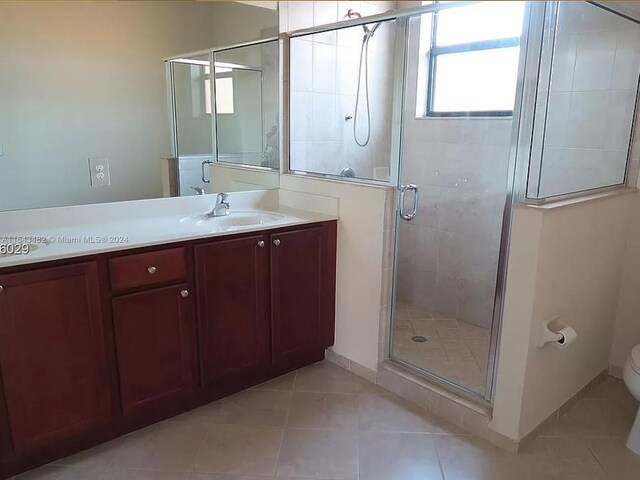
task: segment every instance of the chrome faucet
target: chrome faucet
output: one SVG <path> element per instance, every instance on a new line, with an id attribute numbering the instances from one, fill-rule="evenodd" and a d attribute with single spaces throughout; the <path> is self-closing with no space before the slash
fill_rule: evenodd
<path id="1" fill-rule="evenodd" d="M 210 212 L 206 214 L 209 217 L 216 217 L 228 215 L 230 206 L 227 200 L 228 198 L 228 194 L 222 192 L 217 194 L 216 200 L 216 204 Z"/>

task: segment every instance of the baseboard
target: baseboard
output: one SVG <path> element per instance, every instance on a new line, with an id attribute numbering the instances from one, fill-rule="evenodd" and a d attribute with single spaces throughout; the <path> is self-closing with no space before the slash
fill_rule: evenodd
<path id="1" fill-rule="evenodd" d="M 554 423 L 565 413 L 590 391 L 592 390 L 605 380 L 609 376 L 612 367 L 610 366 L 595 376 L 592 380 L 545 419 L 523 437 L 522 437 L 518 443 L 518 450 L 529 443 L 541 433 L 545 428 Z"/>
<path id="2" fill-rule="evenodd" d="M 343 356 L 330 349 L 325 349 L 325 358 L 326 360 L 339 366 L 372 383 L 376 384 L 376 380 L 377 372 Z"/>
<path id="3" fill-rule="evenodd" d="M 610 365 L 608 369 L 608 374 L 613 377 L 620 379 L 623 379 L 623 368 L 614 365 Z"/>

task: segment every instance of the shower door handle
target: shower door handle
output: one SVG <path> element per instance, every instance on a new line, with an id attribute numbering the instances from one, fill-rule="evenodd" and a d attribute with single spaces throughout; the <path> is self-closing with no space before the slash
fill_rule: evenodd
<path id="1" fill-rule="evenodd" d="M 416 217 L 417 213 L 418 206 L 419 200 L 419 191 L 417 185 L 413 184 L 407 184 L 400 187 L 399 209 L 399 213 L 401 218 L 406 221 L 411 221 Z M 404 209 L 405 201 L 405 195 L 407 191 L 414 191 L 413 206 L 411 213 L 405 213 Z"/>
<path id="2" fill-rule="evenodd" d="M 210 183 L 210 179 L 206 177 L 205 170 L 205 165 L 209 165 L 209 166 L 213 164 L 213 161 L 209 160 L 204 160 L 201 164 L 201 178 L 204 183 Z M 210 171 L 209 169 L 209 173 L 210 175 Z"/>

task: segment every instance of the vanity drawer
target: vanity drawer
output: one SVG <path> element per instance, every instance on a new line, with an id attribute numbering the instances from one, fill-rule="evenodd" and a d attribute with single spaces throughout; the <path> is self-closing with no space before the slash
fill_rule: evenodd
<path id="1" fill-rule="evenodd" d="M 183 247 L 169 249 L 109 259 L 109 266 L 112 290 L 121 290 L 175 280 L 183 280 L 186 276 L 185 251 Z"/>

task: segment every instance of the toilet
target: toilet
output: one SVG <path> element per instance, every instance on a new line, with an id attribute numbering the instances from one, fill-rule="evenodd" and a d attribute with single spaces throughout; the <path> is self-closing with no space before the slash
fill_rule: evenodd
<path id="1" fill-rule="evenodd" d="M 640 401 L 640 344 L 633 348 L 625 365 L 623 371 L 623 378 L 626 385 L 634 397 Z M 640 455 L 640 409 L 633 425 L 626 444 L 627 448 L 637 455 Z"/>

